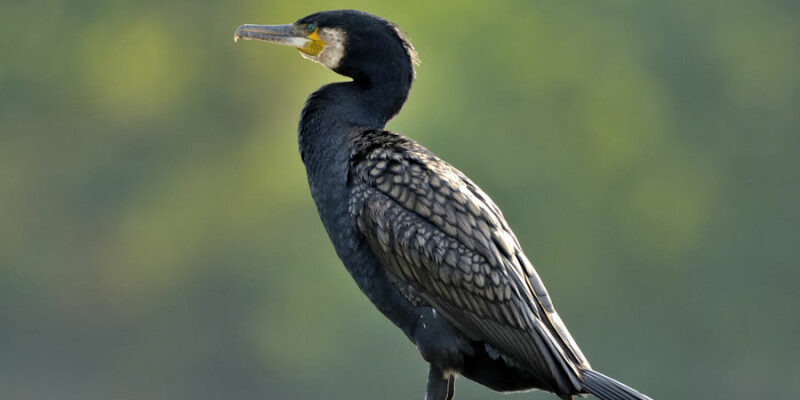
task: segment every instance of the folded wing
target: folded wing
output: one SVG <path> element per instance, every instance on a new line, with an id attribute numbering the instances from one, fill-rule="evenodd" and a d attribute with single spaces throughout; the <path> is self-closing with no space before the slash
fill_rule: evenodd
<path id="1" fill-rule="evenodd" d="M 580 389 L 580 369 L 588 368 L 588 363 L 558 316 L 541 281 L 497 207 L 488 196 L 461 173 L 412 140 L 387 131 L 367 131 L 351 138 L 354 150 L 351 156 L 350 184 L 352 189 L 350 209 L 359 229 L 365 236 L 398 288 L 413 302 L 431 305 L 470 339 L 483 341 L 520 366 L 542 376 L 548 376 L 563 390 Z"/>

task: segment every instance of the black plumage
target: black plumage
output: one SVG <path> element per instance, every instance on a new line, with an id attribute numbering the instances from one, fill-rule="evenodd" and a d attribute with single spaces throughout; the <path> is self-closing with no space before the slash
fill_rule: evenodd
<path id="1" fill-rule="evenodd" d="M 499 210 L 492 200 L 463 174 L 414 141 L 402 135 L 384 130 L 385 123 L 399 111 L 406 99 L 413 80 L 416 54 L 410 43 L 394 25 L 378 17 L 358 11 L 344 10 L 312 14 L 290 25 L 276 26 L 244 25 L 237 30 L 236 38 L 259 39 L 297 47 L 303 55 L 353 79 L 324 86 L 310 96 L 301 114 L 298 133 L 301 156 L 306 167 L 311 192 L 324 225 L 341 260 L 359 286 L 381 312 L 405 332 L 431 366 L 426 395 L 427 400 L 452 399 L 455 377 L 460 374 L 498 391 L 544 389 L 565 398 L 589 392 L 603 399 L 647 399 L 644 395 L 592 370 L 558 315 L 540 279 Z"/>

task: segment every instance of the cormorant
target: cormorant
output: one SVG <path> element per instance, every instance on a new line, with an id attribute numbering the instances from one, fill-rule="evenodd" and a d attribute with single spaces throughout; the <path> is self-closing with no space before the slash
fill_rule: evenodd
<path id="1" fill-rule="evenodd" d="M 298 141 L 311 192 L 322 221 L 340 259 L 358 285 L 377 308 L 407 335 L 430 366 L 425 400 L 452 400 L 455 377 L 459 374 L 497 391 L 547 390 L 565 399 L 588 392 L 602 399 L 649 399 L 635 390 L 592 370 L 555 310 L 543 284 L 500 211 L 490 198 L 462 173 L 410 138 L 384 129 L 386 123 L 401 110 L 414 79 L 417 56 L 413 46 L 396 25 L 373 15 L 352 9 L 314 13 L 287 25 L 243 25 L 236 30 L 235 39 L 256 39 L 298 48 L 301 55 L 353 80 L 324 85 L 307 99 L 298 127 Z"/>

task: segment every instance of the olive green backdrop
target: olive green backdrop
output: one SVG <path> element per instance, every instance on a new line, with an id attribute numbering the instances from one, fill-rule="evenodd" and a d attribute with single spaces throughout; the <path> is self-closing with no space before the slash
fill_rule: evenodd
<path id="1" fill-rule="evenodd" d="M 470 176 L 497 201 L 542 276 L 562 316 L 594 367 L 658 398 L 794 398 L 800 370 L 800 178 L 800 8 L 796 1 L 372 1 L 102 1 L 4 0 L 0 9 L 0 399 L 422 399 L 426 367 L 411 343 L 370 305 L 339 263 L 317 218 L 296 147 L 296 122 L 305 97 L 319 85 L 343 78 L 301 58 L 295 50 L 254 42 L 232 43 L 234 28 L 243 23 L 286 23 L 321 9 L 360 8 L 397 22 L 409 35 L 423 59 L 408 104 L 389 127 L 417 139 Z M 502 396 L 461 379 L 457 399 L 498 399 Z M 555 398 L 541 393 L 511 395 L 512 399 Z"/>

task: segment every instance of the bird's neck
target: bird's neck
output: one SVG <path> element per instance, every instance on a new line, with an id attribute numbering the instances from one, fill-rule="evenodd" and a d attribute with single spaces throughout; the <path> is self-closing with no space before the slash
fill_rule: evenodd
<path id="1" fill-rule="evenodd" d="M 311 95 L 307 100 L 301 115 L 298 131 L 300 150 L 307 167 L 310 161 L 307 157 L 315 157 L 317 162 L 324 162 L 325 154 L 337 147 L 346 147 L 348 136 L 355 129 L 383 129 L 388 121 L 398 113 L 405 102 L 409 92 L 413 75 L 406 78 L 391 71 L 382 71 L 389 75 L 382 78 L 375 76 L 360 76 L 349 82 L 342 82 L 325 85 Z"/>
<path id="2" fill-rule="evenodd" d="M 400 110 L 407 96 L 410 84 L 402 85 L 398 83 L 366 84 L 357 80 L 326 85 L 310 95 L 302 112 L 298 130 L 298 143 L 302 159 L 306 169 L 311 192 L 326 227 L 345 212 L 347 191 L 346 187 L 350 153 L 349 141 L 353 136 L 368 130 L 383 129 L 388 120 Z"/>
<path id="3" fill-rule="evenodd" d="M 403 67 L 403 63 L 396 64 L 392 63 L 387 63 L 378 68 L 369 68 L 370 72 L 357 75 L 350 84 L 359 95 L 359 105 L 367 113 L 382 120 L 382 127 L 401 110 L 408 96 L 414 77 L 413 69 Z"/>

